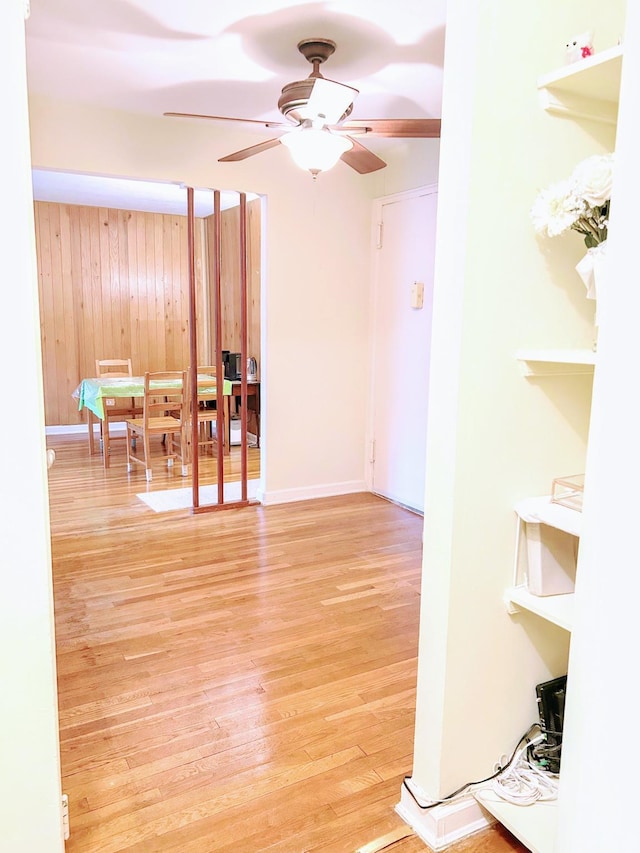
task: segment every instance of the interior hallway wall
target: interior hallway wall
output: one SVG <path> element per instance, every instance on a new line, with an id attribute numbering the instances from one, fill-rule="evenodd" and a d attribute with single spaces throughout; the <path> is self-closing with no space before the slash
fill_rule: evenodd
<path id="1" fill-rule="evenodd" d="M 3 292 L 4 320 L 0 344 L 0 356 L 4 369 L 4 390 L 13 407 L 0 422 L 0 438 L 3 448 L 0 529 L 3 592 L 0 598 L 0 813 L 0 849 L 17 853 L 62 853 L 61 793 L 52 597 L 50 540 L 39 334 L 39 324 L 25 66 L 24 22 L 25 4 L 16 0 L 0 4 L 0 83 L 3 104 L 10 117 L 3 134 L 4 179 L 0 213 L 0 243 L 5 273 Z"/>

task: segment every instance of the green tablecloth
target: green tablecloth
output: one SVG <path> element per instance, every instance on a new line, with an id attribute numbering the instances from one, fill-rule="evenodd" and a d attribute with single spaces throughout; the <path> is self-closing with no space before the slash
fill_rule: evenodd
<path id="1" fill-rule="evenodd" d="M 79 411 L 86 407 L 99 418 L 104 420 L 104 399 L 143 397 L 144 391 L 144 377 L 114 377 L 112 378 L 89 378 L 83 379 L 72 395 L 78 402 Z M 198 375 L 199 393 L 213 393 L 216 389 L 216 383 L 213 377 Z M 232 384 L 230 380 L 223 379 L 223 393 L 226 397 L 231 394 Z M 169 382 L 155 383 L 165 387 L 174 384 L 177 388 L 180 383 L 178 379 L 173 383 Z M 207 384 L 206 379 L 211 378 L 211 385 Z M 152 389 L 154 385 L 152 381 L 151 385 Z"/>

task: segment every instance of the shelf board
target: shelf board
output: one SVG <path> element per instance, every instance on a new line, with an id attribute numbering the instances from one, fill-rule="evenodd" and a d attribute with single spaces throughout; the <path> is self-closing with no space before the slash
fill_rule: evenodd
<path id="1" fill-rule="evenodd" d="M 524 609 L 569 632 L 572 630 L 574 607 L 574 593 L 549 596 L 539 596 L 531 594 L 525 585 L 507 588 L 504 598 L 508 611 L 513 614 L 519 610 Z"/>
<path id="2" fill-rule="evenodd" d="M 552 853 L 555 849 L 555 840 L 557 832 L 557 801 L 541 802 L 525 806 L 516 805 L 499 799 L 496 795 L 491 792 L 477 791 L 475 797 L 479 804 L 488 811 L 498 820 L 533 853 Z"/>
<path id="3" fill-rule="evenodd" d="M 543 108 L 548 111 L 576 118 L 585 118 L 611 124 L 616 124 L 623 51 L 622 46 L 618 45 L 544 75 L 538 79 L 538 88 Z"/>
<path id="4" fill-rule="evenodd" d="M 526 498 L 516 503 L 514 507 L 516 513 L 524 522 L 542 523 L 578 537 L 581 535 L 582 521 L 582 513 L 578 510 L 572 509 L 564 505 L 552 502 L 551 497 L 546 496 Z"/>
<path id="5" fill-rule="evenodd" d="M 530 349 L 516 351 L 516 358 L 521 364 L 524 376 L 567 375 L 574 375 L 593 374 L 596 361 L 596 353 L 588 349 Z"/>

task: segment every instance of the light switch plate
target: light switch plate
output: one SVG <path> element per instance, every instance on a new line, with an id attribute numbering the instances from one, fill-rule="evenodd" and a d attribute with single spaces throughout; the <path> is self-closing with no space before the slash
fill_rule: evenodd
<path id="1" fill-rule="evenodd" d="M 424 284 L 421 282 L 414 282 L 411 288 L 411 308 L 422 309 L 424 302 Z"/>

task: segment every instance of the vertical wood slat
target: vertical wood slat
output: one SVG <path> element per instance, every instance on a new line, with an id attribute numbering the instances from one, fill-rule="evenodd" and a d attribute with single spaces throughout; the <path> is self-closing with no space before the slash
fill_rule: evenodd
<path id="1" fill-rule="evenodd" d="M 175 316 L 176 302 L 173 289 L 172 238 L 171 223 L 164 220 L 160 224 L 160 249 L 162 256 L 163 276 L 163 323 L 165 331 L 166 345 L 165 362 L 173 369 L 180 369 L 179 354 L 179 345 L 180 339 L 178 317 Z"/>
<path id="2" fill-rule="evenodd" d="M 64 288 L 62 287 L 54 291 L 52 305 L 55 320 L 54 331 L 50 341 L 50 350 L 53 355 L 53 371 L 57 384 L 63 384 L 61 377 L 62 372 L 61 367 L 64 363 L 64 336 L 65 332 L 64 323 Z M 61 281 L 61 267 L 59 225 L 60 210 L 51 211 L 51 216 L 49 220 L 49 244 L 51 248 L 51 264 L 50 269 L 52 280 Z"/>
<path id="3" fill-rule="evenodd" d="M 41 341 L 43 365 L 43 379 L 45 390 L 47 387 L 58 388 L 55 373 L 55 350 L 54 346 L 55 334 L 55 314 L 53 304 L 53 278 L 51 268 L 51 259 L 53 253 L 50 242 L 50 224 L 51 208 L 36 208 L 36 244 L 38 253 L 41 257 L 41 261 L 38 265 L 38 278 L 40 309 Z M 58 414 L 57 406 L 58 402 L 56 394 L 50 401 L 50 409 L 55 418 Z"/>
<path id="4" fill-rule="evenodd" d="M 198 342 L 195 256 L 195 232 L 194 191 L 193 187 L 187 187 L 187 244 L 188 274 L 189 287 L 188 294 L 189 318 L 189 359 L 190 371 L 189 375 L 190 385 L 189 392 L 191 400 L 190 406 L 191 422 L 192 505 L 194 509 L 199 506 L 199 431 L 198 410 Z"/>
<path id="5" fill-rule="evenodd" d="M 239 208 L 239 260 L 240 274 L 239 279 L 240 301 L 240 319 L 241 363 L 242 367 L 241 380 L 241 500 L 246 502 L 248 497 L 247 480 L 247 375 L 248 305 L 247 258 L 247 214 L 246 195 L 241 192 Z"/>
<path id="6" fill-rule="evenodd" d="M 205 224 L 204 220 L 196 219 L 196 242 L 195 252 L 196 264 L 196 279 L 198 346 L 198 360 L 200 364 L 213 364 L 210 338 L 209 317 L 209 296 L 208 292 L 209 284 L 207 269 L 207 250 Z"/>
<path id="7" fill-rule="evenodd" d="M 156 285 L 154 293 L 154 333 L 156 344 L 154 356 L 158 363 L 168 364 L 167 329 L 167 320 L 165 308 L 166 281 L 165 277 L 161 223 L 155 216 L 148 214 L 149 219 L 153 233 L 153 256 L 154 260 L 153 267 L 156 272 Z"/>
<path id="8" fill-rule="evenodd" d="M 118 266 L 119 292 L 120 324 L 119 330 L 120 351 L 131 353 L 132 344 L 131 337 L 131 325 L 128 270 L 129 266 L 128 258 L 130 249 L 127 238 L 128 231 L 127 226 L 129 215 L 124 211 L 118 211 L 118 244 L 121 248 L 117 258 Z"/>
<path id="9" fill-rule="evenodd" d="M 259 198 L 247 202 L 247 245 L 246 249 L 247 263 L 247 287 L 248 291 L 247 318 L 247 355 L 257 358 L 259 366 L 260 357 L 261 327 L 261 210 L 261 202 Z"/>
<path id="10" fill-rule="evenodd" d="M 221 276 L 222 348 L 234 352 L 240 352 L 240 299 L 237 285 L 240 275 L 238 254 L 239 208 L 236 207 L 221 211 L 221 241 L 222 263 Z M 247 202 L 248 219 L 247 228 L 248 277 L 249 282 L 247 332 L 247 355 L 258 357 L 260 352 L 260 292 L 261 236 L 260 199 Z M 213 246 L 215 242 L 213 216 L 205 220 L 209 244 Z M 211 328 L 215 327 L 215 314 L 211 305 L 209 313 Z M 213 259 L 211 253 L 207 272 L 213 277 Z"/>
<path id="11" fill-rule="evenodd" d="M 73 381 L 78 360 L 77 354 L 78 340 L 73 321 L 75 306 L 75 299 L 72 270 L 72 249 L 68 231 L 69 227 L 69 220 L 63 207 L 61 207 L 58 228 L 60 252 L 60 264 L 61 278 L 64 284 L 63 293 L 64 333 L 62 344 L 62 357 L 57 360 L 59 369 L 58 380 L 66 390 L 66 394 L 70 397 L 75 387 Z"/>
<path id="12" fill-rule="evenodd" d="M 217 189 L 214 193 L 214 236 L 213 249 L 214 259 L 213 298 L 216 321 L 215 334 L 216 343 L 215 354 L 215 362 L 218 380 L 222 382 L 224 377 L 222 357 L 222 328 L 221 273 L 222 267 L 221 256 L 222 252 L 221 237 L 221 212 L 220 193 Z M 217 506 L 224 506 L 224 463 L 222 449 L 222 428 L 223 402 L 219 395 L 216 408 L 217 452 Z"/>
<path id="13" fill-rule="evenodd" d="M 69 372 L 70 395 L 75 387 L 73 383 L 79 371 L 85 346 L 86 330 L 92 327 L 86 322 L 89 315 L 85 308 L 85 292 L 81 273 L 83 264 L 80 240 L 71 240 L 69 206 L 65 205 L 61 207 L 65 217 L 65 228 L 63 232 L 62 243 L 63 248 L 68 245 L 69 255 L 69 278 L 71 282 L 73 304 L 70 319 L 72 323 L 75 346 L 75 355 L 73 365 L 67 357 L 67 368 Z"/>
<path id="14" fill-rule="evenodd" d="M 109 213 L 108 209 L 99 208 L 100 226 L 98 234 L 99 248 L 97 279 L 100 291 L 100 321 L 103 339 L 115 343 L 113 332 L 114 299 L 113 294 L 113 273 L 111 267 L 111 255 L 109 243 L 110 239 L 108 217 Z"/>
<path id="15" fill-rule="evenodd" d="M 240 278 L 240 271 L 238 247 L 238 239 L 240 218 L 239 207 L 234 207 L 221 212 L 220 229 L 221 277 L 222 311 L 222 340 L 223 348 L 235 352 L 241 352 L 241 326 L 240 317 L 241 311 L 239 282 Z"/>
<path id="16" fill-rule="evenodd" d="M 137 265 L 137 220 L 130 214 L 127 218 L 126 235 L 128 250 L 127 278 L 129 286 L 128 292 L 131 352 L 132 365 L 137 365 L 141 363 L 140 321 L 138 307 L 139 303 L 138 296 Z"/>
<path id="17" fill-rule="evenodd" d="M 92 332 L 94 336 L 95 352 L 102 352 L 104 348 L 104 330 L 102 320 L 102 298 L 100 268 L 100 212 L 98 208 L 87 208 L 87 232 L 86 236 L 89 246 L 90 278 L 90 285 L 93 307 L 93 321 Z"/>
<path id="18" fill-rule="evenodd" d="M 152 314 L 150 306 L 151 297 L 149 276 L 148 275 L 149 265 L 152 261 L 149 254 L 149 239 L 147 219 L 147 214 L 142 213 L 139 219 L 137 246 L 137 276 L 139 292 L 140 333 L 142 348 L 143 362 L 149 365 L 154 363 L 153 354 L 153 342 L 154 330 L 152 324 Z"/>

